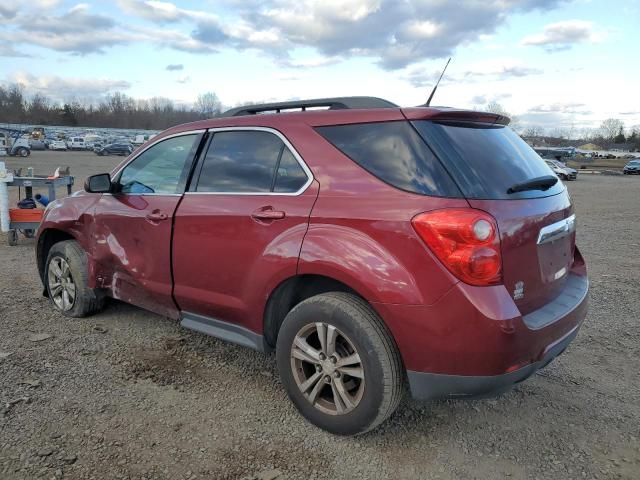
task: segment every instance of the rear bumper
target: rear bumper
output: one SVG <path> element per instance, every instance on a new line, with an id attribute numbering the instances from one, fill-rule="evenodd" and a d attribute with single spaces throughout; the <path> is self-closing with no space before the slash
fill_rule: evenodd
<path id="1" fill-rule="evenodd" d="M 545 367 L 565 350 L 569 344 L 577 335 L 580 326 L 577 326 L 566 335 L 548 347 L 542 358 L 538 361 L 514 371 L 500 375 L 486 376 L 471 376 L 436 374 L 423 372 L 407 371 L 407 374 L 411 392 L 413 398 L 419 400 L 429 400 L 449 398 L 477 398 L 501 393 L 510 389 L 515 385 L 525 380 L 538 370 Z"/>
<path id="2" fill-rule="evenodd" d="M 432 305 L 406 305 L 374 304 L 389 327 L 399 348 L 409 380 L 413 397 L 420 399 L 483 395 L 504 390 L 525 379 L 559 355 L 575 337 L 587 314 L 589 283 L 583 259 L 576 248 L 576 258 L 562 293 L 548 304 L 524 316 L 520 312 L 505 286 L 475 287 L 459 283 Z"/>

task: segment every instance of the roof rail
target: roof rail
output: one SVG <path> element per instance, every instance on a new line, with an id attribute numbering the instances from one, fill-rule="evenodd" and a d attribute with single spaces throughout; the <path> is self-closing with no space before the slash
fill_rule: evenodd
<path id="1" fill-rule="evenodd" d="M 341 97 L 317 99 L 302 100 L 251 105 L 243 106 L 234 108 L 222 113 L 220 116 L 225 117 L 249 115 L 253 115 L 265 112 L 269 112 L 282 113 L 283 110 L 295 110 L 300 109 L 304 112 L 307 108 L 322 107 L 327 107 L 331 110 L 346 109 L 362 109 L 385 108 L 398 108 L 398 105 L 383 99 L 375 97 L 356 96 L 354 97 Z"/>

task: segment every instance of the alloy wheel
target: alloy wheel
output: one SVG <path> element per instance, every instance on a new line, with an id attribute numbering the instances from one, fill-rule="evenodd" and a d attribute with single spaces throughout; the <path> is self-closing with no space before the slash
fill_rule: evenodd
<path id="1" fill-rule="evenodd" d="M 56 256 L 51 259 L 48 269 L 48 283 L 50 295 L 53 301 L 58 308 L 63 311 L 67 311 L 71 309 L 75 302 L 77 289 L 72 276 L 68 262 L 64 258 Z"/>
<path id="2" fill-rule="evenodd" d="M 294 379 L 299 389 L 307 400 L 317 409 L 329 415 L 344 415 L 356 408 L 362 399 L 365 386 L 365 371 L 360 356 L 351 340 L 333 325 L 321 322 L 305 325 L 296 335 L 291 350 L 291 366 Z"/>

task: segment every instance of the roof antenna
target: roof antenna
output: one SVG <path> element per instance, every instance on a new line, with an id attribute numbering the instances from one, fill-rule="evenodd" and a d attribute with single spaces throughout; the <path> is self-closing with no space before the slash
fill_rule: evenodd
<path id="1" fill-rule="evenodd" d="M 429 97 L 427 101 L 423 106 L 425 107 L 429 107 L 432 99 L 443 76 L 451 60 L 451 56 L 447 62 L 442 72 Z"/>

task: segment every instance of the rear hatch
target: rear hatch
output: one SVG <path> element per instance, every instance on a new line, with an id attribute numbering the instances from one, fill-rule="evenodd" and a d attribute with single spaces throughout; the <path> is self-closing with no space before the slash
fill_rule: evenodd
<path id="1" fill-rule="evenodd" d="M 489 213 L 496 219 L 500 233 L 504 283 L 522 314 L 525 315 L 549 302 L 559 295 L 565 285 L 572 264 L 575 244 L 575 224 L 571 202 L 565 187 L 559 179 L 553 184 L 554 175 L 548 165 L 511 129 L 500 123 L 505 117 L 493 116 L 479 117 L 469 119 L 459 118 L 424 120 L 412 120 L 413 125 L 443 164 L 471 206 Z"/>

